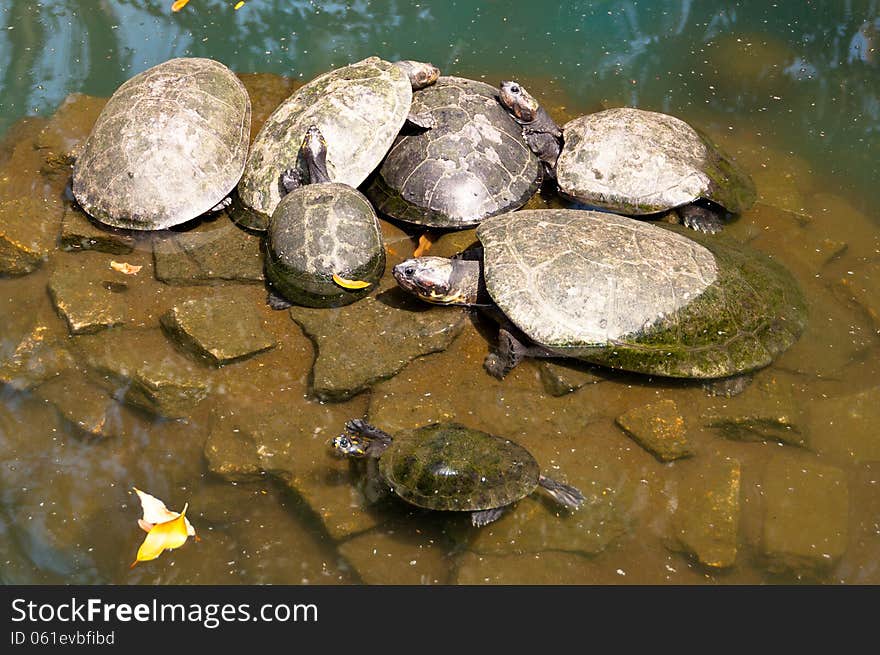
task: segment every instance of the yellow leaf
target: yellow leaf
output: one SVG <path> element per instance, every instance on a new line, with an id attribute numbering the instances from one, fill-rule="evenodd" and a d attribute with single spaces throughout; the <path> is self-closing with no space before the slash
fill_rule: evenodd
<path id="1" fill-rule="evenodd" d="M 181 547 L 189 537 L 185 516 L 188 505 L 185 505 L 180 515 L 173 520 L 155 525 L 149 532 L 137 552 L 136 559 L 130 566 L 131 569 L 139 562 L 150 561 L 156 559 L 166 550 L 171 550 Z"/>
<path id="2" fill-rule="evenodd" d="M 234 7 L 234 10 L 238 11 L 237 10 L 244 6 L 245 2 L 242 0 L 243 1 L 239 1 Z"/>
<path id="3" fill-rule="evenodd" d="M 171 8 L 172 12 L 177 12 L 184 8 L 188 4 L 189 0 L 175 0 Z"/>
<path id="4" fill-rule="evenodd" d="M 346 279 L 334 273 L 332 276 L 333 281 L 342 288 L 353 290 L 363 289 L 371 286 L 371 283 L 367 281 Z"/>
<path id="5" fill-rule="evenodd" d="M 413 253 L 413 257 L 420 257 L 426 253 L 431 247 L 434 241 L 434 237 L 428 233 L 423 233 L 419 238 L 418 245 Z"/>
<path id="6" fill-rule="evenodd" d="M 118 262 L 112 259 L 109 266 L 115 271 L 128 275 L 135 275 L 142 269 L 142 265 L 134 265 L 124 262 Z"/>
<path id="7" fill-rule="evenodd" d="M 138 496 L 142 506 L 143 518 L 138 520 L 138 524 L 145 532 L 149 532 L 154 525 L 167 522 L 176 518 L 181 514 L 168 510 L 164 502 L 153 496 L 134 487 L 133 488 Z M 194 528 L 187 519 L 186 523 L 189 536 L 196 536 Z"/>

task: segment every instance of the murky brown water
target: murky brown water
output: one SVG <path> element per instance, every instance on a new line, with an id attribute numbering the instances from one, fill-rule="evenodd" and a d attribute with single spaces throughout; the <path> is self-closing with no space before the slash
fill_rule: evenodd
<path id="1" fill-rule="evenodd" d="M 265 307 L 257 238 L 238 229 L 225 214 L 187 229 L 153 235 L 103 234 L 64 199 L 70 169 L 63 159 L 87 134 L 103 101 L 77 95 L 49 119 L 23 119 L 9 131 L 0 149 L 0 263 L 17 274 L 0 277 L 0 513 L 2 581 L 26 583 L 546 583 L 673 584 L 791 582 L 880 583 L 880 381 L 877 356 L 880 333 L 880 232 L 877 219 L 855 209 L 864 203 L 837 194 L 835 180 L 813 174 L 811 163 L 779 148 L 753 123 L 708 124 L 711 133 L 754 174 L 760 202 L 726 229 L 726 234 L 774 257 L 793 272 L 809 300 L 810 323 L 802 338 L 736 398 L 710 397 L 698 386 L 563 363 L 527 362 L 498 382 L 482 370 L 493 329 L 465 310 L 421 307 L 398 296 L 389 275 L 373 298 L 342 309 L 274 312 Z M 542 468 L 582 489 L 588 505 L 574 516 L 562 513 L 539 495 L 523 500 L 495 524 L 476 530 L 465 517 L 422 512 L 393 499 L 368 499 L 357 469 L 330 456 L 327 444 L 349 418 L 363 416 L 390 432 L 439 420 L 453 420 L 516 440 L 534 453 Z M 248 318 L 273 348 L 218 368 L 183 351 L 160 327 L 159 317 L 192 298 L 235 303 L 229 323 Z M 143 534 L 135 524 L 141 512 L 132 485 L 148 491 L 178 510 L 185 502 L 201 540 L 129 570 Z M 645 407 L 652 417 L 659 401 L 675 418 L 693 456 L 664 464 L 618 426 L 618 416 Z M 255 104 L 254 130 L 292 86 L 279 77 L 243 75 Z M 390 268 L 412 253 L 417 235 L 383 222 Z M 534 79 L 529 88 L 549 99 L 551 112 L 560 121 L 596 108 L 575 105 Z M 459 233 L 437 241 L 434 252 L 449 255 L 469 240 Z M 144 267 L 131 277 L 110 269 L 111 260 Z"/>

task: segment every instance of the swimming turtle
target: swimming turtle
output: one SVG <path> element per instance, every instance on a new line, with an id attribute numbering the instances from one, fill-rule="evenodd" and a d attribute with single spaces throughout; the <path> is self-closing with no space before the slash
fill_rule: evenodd
<path id="1" fill-rule="evenodd" d="M 349 304 L 368 294 L 385 270 L 385 251 L 376 214 L 369 202 L 359 191 L 345 184 L 331 182 L 327 169 L 328 147 L 318 127 L 309 126 L 298 154 L 300 166 L 286 170 L 282 175 L 282 183 L 287 192 L 272 214 L 264 241 L 266 276 L 272 290 L 268 302 L 275 309 L 283 309 L 295 304 L 317 307 L 329 307 Z"/>
<path id="2" fill-rule="evenodd" d="M 116 227 L 141 230 L 158 230 L 181 224 L 222 205 L 241 177 L 247 156 L 251 114 L 250 99 L 244 86 L 228 68 L 219 62 L 203 58 L 177 58 L 165 62 L 132 77 L 115 91 L 100 114 L 74 165 L 72 183 L 72 194 L 85 211 L 100 222 Z"/>
<path id="3" fill-rule="evenodd" d="M 380 212 L 399 220 L 435 228 L 470 228 L 487 217 L 519 208 L 527 202 L 538 188 L 541 177 L 541 164 L 523 140 L 520 128 L 498 103 L 496 90 L 488 84 L 458 77 L 443 76 L 433 85 L 414 94 L 412 112 L 432 116 L 434 128 L 400 136 L 365 191 Z"/>
<path id="4" fill-rule="evenodd" d="M 296 152 L 309 126 L 316 125 L 333 147 L 327 158 L 327 170 L 330 180 L 356 187 L 374 170 L 388 151 L 407 119 L 424 127 L 430 127 L 429 118 L 410 112 L 414 88 L 421 88 L 436 81 L 440 70 L 428 63 L 405 61 L 394 63 L 374 56 L 323 74 L 301 87 L 272 113 L 255 138 L 238 190 L 241 205 L 235 219 L 251 229 L 264 230 L 284 191 L 279 182 L 282 172 L 290 166 L 290 152 Z"/>
<path id="5" fill-rule="evenodd" d="M 806 323 L 805 299 L 791 274 L 770 258 L 743 245 L 696 233 L 680 234 L 677 226 L 662 227 L 622 216 L 587 210 L 554 209 L 513 212 L 485 220 L 477 230 L 482 256 L 474 259 L 413 258 L 397 265 L 392 272 L 401 287 L 427 301 L 442 304 L 484 305 L 500 319 L 499 351 L 487 357 L 486 369 L 500 379 L 525 356 L 573 357 L 622 370 L 668 377 L 714 379 L 743 374 L 767 365 L 798 338 Z"/>
<path id="6" fill-rule="evenodd" d="M 399 497 L 416 506 L 433 510 L 470 512 L 472 525 L 480 527 L 498 519 L 508 506 L 530 494 L 539 486 L 546 491 L 560 504 L 572 510 L 579 508 L 585 500 L 583 494 L 574 487 L 543 476 L 536 460 L 525 448 L 509 440 L 455 423 L 435 423 L 393 436 L 359 419 L 346 422 L 347 434 L 343 433 L 331 442 L 334 452 L 343 456 L 378 460 L 378 475 Z"/>
<path id="7" fill-rule="evenodd" d="M 682 120 L 666 114 L 627 107 L 610 109 L 579 117 L 565 124 L 561 130 L 525 89 L 515 82 L 505 81 L 500 84 L 499 101 L 521 125 L 527 141 L 556 179 L 560 192 L 567 197 L 590 206 L 628 215 L 651 215 L 675 209 L 684 226 L 707 233 L 714 233 L 722 230 L 724 210 L 737 214 L 751 207 L 756 197 L 755 185 L 749 175 L 703 134 Z"/>

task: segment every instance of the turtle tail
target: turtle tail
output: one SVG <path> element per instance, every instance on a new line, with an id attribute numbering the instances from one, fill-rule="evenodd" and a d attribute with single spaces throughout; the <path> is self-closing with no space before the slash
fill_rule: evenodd
<path id="1" fill-rule="evenodd" d="M 574 487 L 539 475 L 538 484 L 550 494 L 556 501 L 570 509 L 579 509 L 585 501 L 585 498 L 581 491 Z"/>

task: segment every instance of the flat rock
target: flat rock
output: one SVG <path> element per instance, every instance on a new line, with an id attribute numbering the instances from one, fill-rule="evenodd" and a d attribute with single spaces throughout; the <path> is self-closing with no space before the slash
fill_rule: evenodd
<path id="1" fill-rule="evenodd" d="M 77 155 L 90 133 L 101 111 L 107 103 L 107 98 L 96 97 L 78 93 L 72 93 L 65 98 L 43 128 L 34 139 L 34 146 L 50 165 L 70 160 Z M 69 178 L 71 171 L 68 162 L 66 173 Z M 63 173 L 65 167 L 61 166 L 59 171 Z"/>
<path id="2" fill-rule="evenodd" d="M 191 230 L 184 232 L 166 231 L 157 236 L 153 247 L 156 278 L 166 284 L 187 286 L 192 285 L 219 284 L 227 281 L 260 284 L 264 282 L 262 257 L 259 238 L 240 229 L 222 213 L 214 221 L 206 221 Z"/>
<path id="3" fill-rule="evenodd" d="M 731 567 L 736 561 L 738 543 L 737 537 L 740 517 L 740 493 L 741 465 L 737 460 L 723 462 L 700 462 L 681 470 L 677 488 L 677 504 L 672 521 L 672 534 L 676 549 L 690 553 L 704 566 L 715 568 Z"/>
<path id="4" fill-rule="evenodd" d="M 730 399 L 717 400 L 703 412 L 706 427 L 715 429 L 725 438 L 743 441 L 772 441 L 800 447 L 808 447 L 808 438 L 804 414 L 803 390 L 804 378 L 774 371 L 760 373 L 743 393 Z"/>
<path id="5" fill-rule="evenodd" d="M 32 197 L 14 197 L 0 201 L 0 275 L 22 275 L 30 273 L 37 269 L 55 247 L 59 236 L 61 216 L 63 211 L 61 202 L 54 199 L 44 199 Z"/>
<path id="6" fill-rule="evenodd" d="M 389 276 L 385 276 L 377 292 L 351 305 L 333 309 L 293 307 L 289 310 L 291 317 L 314 343 L 316 352 L 313 374 L 313 393 L 320 399 L 337 401 L 348 398 L 366 389 L 374 383 L 397 375 L 412 359 L 446 349 L 459 334 L 467 321 L 465 309 L 450 307 L 430 307 L 399 290 Z"/>
<path id="7" fill-rule="evenodd" d="M 577 390 L 587 385 L 600 382 L 604 379 L 595 373 L 595 367 L 580 362 L 564 363 L 553 361 L 542 361 L 537 363 L 542 385 L 545 391 L 552 396 L 562 396 Z"/>
<path id="8" fill-rule="evenodd" d="M 49 277 L 48 291 L 57 312 L 67 323 L 71 334 L 91 334 L 107 328 L 124 324 L 128 313 L 127 283 L 116 279 L 120 277 L 109 266 L 109 262 L 101 258 L 89 258 L 78 256 L 60 261 Z"/>
<path id="9" fill-rule="evenodd" d="M 811 449 L 822 455 L 840 463 L 861 463 L 875 461 L 880 461 L 880 436 L 876 427 L 880 424 L 880 385 L 857 393 L 833 398 L 824 398 L 813 401 L 808 408 Z"/>
<path id="10" fill-rule="evenodd" d="M 261 318 L 254 307 L 235 295 L 235 291 L 227 291 L 210 298 L 186 300 L 176 305 L 161 317 L 161 324 L 168 334 L 184 349 L 218 366 L 249 357 L 274 347 L 277 343 L 265 329 Z"/>
<path id="11" fill-rule="evenodd" d="M 81 361 L 96 371 L 100 376 L 101 384 L 117 397 L 132 405 L 167 418 L 182 418 L 188 416 L 200 401 L 207 396 L 210 388 L 209 369 L 200 366 L 175 350 L 159 329 L 131 329 L 117 328 L 98 335 L 89 335 L 78 337 L 75 344 Z"/>
<path id="12" fill-rule="evenodd" d="M 792 572 L 798 574 L 820 572 L 829 568 L 844 554 L 847 544 L 849 512 L 849 498 L 846 475 L 842 469 L 799 458 L 778 455 L 768 462 L 763 479 L 765 510 L 763 530 L 763 551 L 771 570 Z"/>
<path id="13" fill-rule="evenodd" d="M 618 426 L 644 448 L 650 452 L 662 462 L 670 461 L 692 455 L 693 451 L 687 437 L 685 422 L 673 400 L 661 400 L 661 401 L 632 409 L 616 418 L 616 422 Z"/>
<path id="14" fill-rule="evenodd" d="M 94 250 L 114 254 L 126 254 L 133 251 L 136 241 L 134 235 L 129 231 L 100 224 L 89 217 L 76 206 L 69 206 L 65 210 L 61 225 L 60 245 L 62 249 L 70 251 L 83 250 Z"/>
<path id="15" fill-rule="evenodd" d="M 427 584 L 445 584 L 449 582 L 451 561 L 447 556 L 442 542 L 417 534 L 409 534 L 405 529 L 400 532 L 383 526 L 354 537 L 341 544 L 338 549 L 340 553 L 355 569 L 364 583 L 371 584 L 395 584 L 404 585 Z"/>

